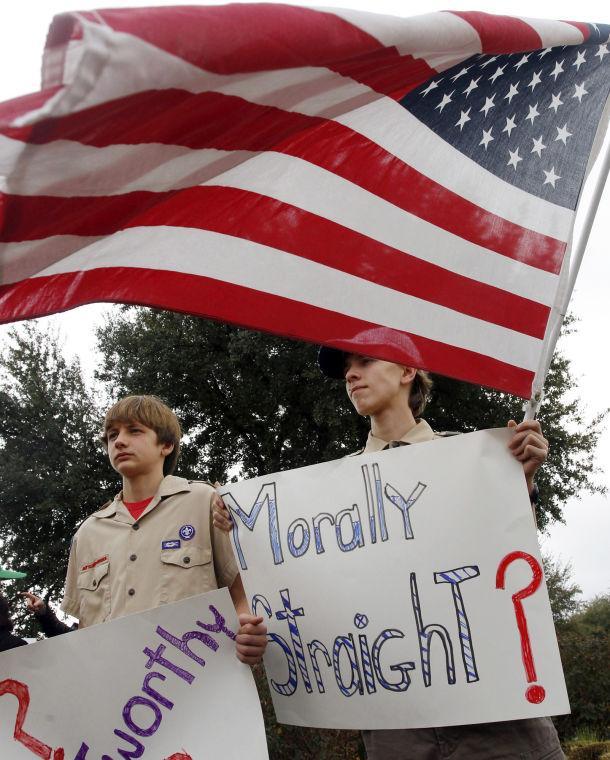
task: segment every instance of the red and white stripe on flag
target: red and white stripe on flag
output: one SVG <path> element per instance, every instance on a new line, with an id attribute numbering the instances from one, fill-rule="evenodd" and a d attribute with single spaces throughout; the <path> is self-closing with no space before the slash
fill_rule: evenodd
<path id="1" fill-rule="evenodd" d="M 573 211 L 518 189 L 471 161 L 411 115 L 398 101 L 409 91 L 476 53 L 499 53 L 581 43 L 587 36 L 587 25 L 446 12 L 405 19 L 342 10 L 324 11 L 280 5 L 244 5 L 110 10 L 60 15 L 52 23 L 44 56 L 42 92 L 0 105 L 0 322 L 32 318 L 96 301 L 136 303 L 183 311 L 288 336 L 370 354 L 529 397 L 553 311 L 564 257 L 573 224 Z"/>

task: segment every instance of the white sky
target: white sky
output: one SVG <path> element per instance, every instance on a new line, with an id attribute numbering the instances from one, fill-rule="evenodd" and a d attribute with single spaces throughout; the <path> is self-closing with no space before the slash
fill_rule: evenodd
<path id="1" fill-rule="evenodd" d="M 579 380 L 579 393 L 590 416 L 610 405 L 607 379 L 610 366 L 607 335 L 610 322 L 608 307 L 608 283 L 610 279 L 610 258 L 608 248 L 610 233 L 610 189 L 606 188 L 591 235 L 572 302 L 572 310 L 580 319 L 579 334 L 566 340 L 564 346 Z M 53 15 L 71 9 L 87 9 L 99 7 L 144 6 L 168 4 L 150 1 L 108 2 L 37 0 L 23 0 L 17 3 L 6 2 L 0 3 L 0 102 L 38 89 L 41 56 L 48 27 Z M 570 502 L 565 511 L 566 525 L 555 525 L 543 540 L 543 549 L 564 561 L 572 562 L 576 582 L 582 587 L 585 599 L 610 589 L 609 547 L 610 525 L 610 497 L 585 495 Z M 533 0 L 486 0 L 482 5 L 487 12 L 535 17 L 547 17 L 610 23 L 610 13 L 606 4 L 598 0 L 575 2 Z M 67 353 L 79 355 L 88 375 L 95 364 L 93 330 L 108 307 L 93 305 L 38 321 L 59 328 L 65 337 Z M 425 1 L 407 5 L 394 0 L 348 0 L 334 2 L 335 7 L 346 7 L 394 15 L 406 15 L 446 9 L 447 3 Z M 610 488 L 610 431 L 607 427 L 599 448 L 598 462 L 607 471 L 599 480 Z M 4 340 L 10 326 L 0 326 L 0 346 Z M 301 2 L 293 4 L 310 5 L 314 3 Z M 179 0 L 181 5 L 194 4 Z"/>

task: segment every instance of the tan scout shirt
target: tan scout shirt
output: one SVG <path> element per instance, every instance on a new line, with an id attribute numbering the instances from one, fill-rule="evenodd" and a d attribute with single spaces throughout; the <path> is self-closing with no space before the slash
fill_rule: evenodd
<path id="1" fill-rule="evenodd" d="M 87 518 L 78 530 L 72 542 L 62 610 L 78 619 L 81 628 L 155 607 L 224 586 L 231 586 L 238 573 L 228 534 L 213 528 L 211 502 L 214 491 L 210 485 L 168 475 L 162 482 L 156 495 L 136 522 L 123 504 L 121 493 L 108 505 Z"/>
<path id="2" fill-rule="evenodd" d="M 412 444 L 429 441 L 433 440 L 438 437 L 443 437 L 442 434 L 436 434 L 425 420 L 419 419 L 414 427 L 413 427 L 399 440 L 405 443 Z M 370 453 L 383 450 L 390 442 L 374 436 L 370 431 L 365 446 L 359 453 Z"/>

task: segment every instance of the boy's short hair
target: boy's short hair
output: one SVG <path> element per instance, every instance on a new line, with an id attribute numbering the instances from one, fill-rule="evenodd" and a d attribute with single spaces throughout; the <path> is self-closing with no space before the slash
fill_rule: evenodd
<path id="1" fill-rule="evenodd" d="M 180 424 L 174 412 L 158 397 L 151 395 L 132 395 L 124 398 L 115 403 L 106 413 L 101 439 L 106 451 L 108 446 L 108 432 L 115 422 L 127 423 L 136 421 L 156 432 L 158 441 L 163 444 L 173 444 L 174 448 L 165 458 L 163 466 L 163 475 L 169 475 L 174 472 L 180 452 L 180 441 L 182 434 Z"/>
<path id="2" fill-rule="evenodd" d="M 419 418 L 423 413 L 428 402 L 433 385 L 433 380 L 426 370 L 418 369 L 412 383 L 409 398 L 409 405 L 415 418 Z"/>

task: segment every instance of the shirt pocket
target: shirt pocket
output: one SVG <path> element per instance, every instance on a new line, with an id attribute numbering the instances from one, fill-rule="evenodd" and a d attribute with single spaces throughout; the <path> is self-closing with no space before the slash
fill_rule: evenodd
<path id="1" fill-rule="evenodd" d="M 194 545 L 188 545 L 181 548 L 161 551 L 162 575 L 160 603 L 174 602 L 184 598 L 216 589 L 217 583 L 212 558 L 211 548 Z"/>
<path id="2" fill-rule="evenodd" d="M 109 575 L 110 567 L 109 561 L 105 561 L 85 570 L 81 570 L 78 575 L 76 584 L 79 592 L 79 626 L 84 627 L 102 622 L 107 619 L 110 613 L 111 602 L 110 597 L 110 579 Z"/>

